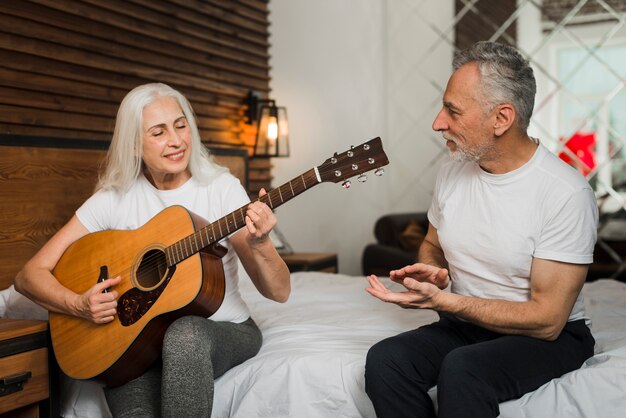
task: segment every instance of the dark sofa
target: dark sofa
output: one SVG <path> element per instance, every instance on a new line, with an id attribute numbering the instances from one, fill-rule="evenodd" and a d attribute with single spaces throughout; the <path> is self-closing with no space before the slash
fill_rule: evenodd
<path id="1" fill-rule="evenodd" d="M 362 270 L 364 275 L 375 274 L 381 276 L 387 276 L 390 270 L 396 269 L 407 265 L 415 263 L 419 245 L 428 228 L 428 220 L 425 212 L 387 214 L 377 220 L 374 227 L 375 243 L 368 244 L 363 251 L 362 260 Z"/>

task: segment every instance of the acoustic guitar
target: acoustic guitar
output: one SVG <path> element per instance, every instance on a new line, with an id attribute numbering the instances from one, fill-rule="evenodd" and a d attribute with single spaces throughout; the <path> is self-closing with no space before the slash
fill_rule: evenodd
<path id="1" fill-rule="evenodd" d="M 98 324 L 73 316 L 51 312 L 49 320 L 53 349 L 61 370 L 71 378 L 100 380 L 111 387 L 118 386 L 142 374 L 160 355 L 165 330 L 176 319 L 185 315 L 211 316 L 219 307 L 224 297 L 225 281 L 221 259 L 227 250 L 218 244 L 223 238 L 245 226 L 246 205 L 212 223 L 180 206 L 167 207 L 141 227 L 134 230 L 108 230 L 89 234 L 74 242 L 64 253 L 52 272 L 60 283 L 78 294 L 82 294 L 98 282 L 121 274 L 122 280 L 115 288 L 119 293 L 117 314 L 114 320 L 106 324 Z M 273 209 L 322 182 L 343 182 L 344 187 L 349 187 L 349 178 L 356 176 L 363 181 L 366 172 L 374 169 L 378 176 L 389 162 L 384 152 L 380 138 L 376 138 L 328 159 L 321 165 L 313 168 L 258 199 Z"/>

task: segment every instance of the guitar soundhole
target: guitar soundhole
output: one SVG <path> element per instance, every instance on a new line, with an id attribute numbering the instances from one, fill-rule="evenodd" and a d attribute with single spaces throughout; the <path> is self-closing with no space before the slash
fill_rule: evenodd
<path id="1" fill-rule="evenodd" d="M 168 270 L 167 267 L 166 256 L 163 251 L 154 249 L 147 252 L 144 255 L 141 262 L 138 267 L 136 273 L 137 284 L 142 288 L 149 289 L 157 286 L 166 275 Z"/>

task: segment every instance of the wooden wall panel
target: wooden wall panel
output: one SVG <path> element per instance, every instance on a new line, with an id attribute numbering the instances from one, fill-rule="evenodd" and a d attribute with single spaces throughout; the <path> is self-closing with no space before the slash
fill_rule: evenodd
<path id="1" fill-rule="evenodd" d="M 125 94 L 137 85 L 157 81 L 169 84 L 187 96 L 195 110 L 202 139 L 209 147 L 232 151 L 216 152 L 217 162 L 230 167 L 235 175 L 243 177 L 252 196 L 262 187 L 268 189 L 271 181 L 270 160 L 256 160 L 248 166 L 246 157 L 252 149 L 256 127 L 244 124 L 243 100 L 251 89 L 261 97 L 269 96 L 269 29 L 267 0 L 49 0 L 0 0 L 0 137 L 3 142 L 0 164 L 0 210 L 3 215 L 0 227 L 0 288 L 6 287 L 23 264 L 71 215 L 82 201 L 92 193 L 103 151 L 111 137 L 118 105 Z M 33 146 L 32 137 L 44 137 L 45 147 Z M 82 149 L 66 145 L 78 139 Z"/>
<path id="2" fill-rule="evenodd" d="M 97 177 L 97 171 L 104 151 L 93 149 L 72 150 L 35 147 L 3 147 L 0 154 L 0 211 L 3 215 L 0 221 L 0 251 L 2 262 L 0 266 L 0 288 L 7 287 L 26 261 L 62 226 L 66 223 L 78 207 L 93 191 Z"/>
<path id="3" fill-rule="evenodd" d="M 217 0 L 15 0 L 0 2 L 0 134 L 12 134 L 100 140 L 109 140 L 112 133 L 115 113 L 122 98 L 133 87 L 147 82 L 160 81 L 170 84 L 188 97 L 196 113 L 202 138 L 206 145 L 242 148 L 251 153 L 255 129 L 244 123 L 243 100 L 250 89 L 263 97 L 269 96 L 269 29 L 267 0 L 242 0 L 225 2 Z M 267 188 L 272 178 L 264 170 L 265 176 L 261 183 Z"/>

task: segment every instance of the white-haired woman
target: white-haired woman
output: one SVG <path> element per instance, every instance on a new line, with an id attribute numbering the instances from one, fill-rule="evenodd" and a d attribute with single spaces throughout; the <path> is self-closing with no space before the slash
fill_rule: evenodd
<path id="1" fill-rule="evenodd" d="M 247 194 L 237 179 L 222 168 L 213 163 L 201 142 L 191 106 L 182 94 L 161 82 L 138 86 L 127 94 L 120 106 L 106 164 L 95 192 L 76 212 L 69 222 L 56 233 L 24 267 L 17 277 L 15 285 L 18 290 L 48 310 L 81 317 L 96 324 L 111 322 L 115 319 L 118 294 L 114 288 L 122 281 L 120 276 L 108 278 L 82 294 L 76 294 L 58 282 L 52 272 L 63 253 L 72 243 L 90 232 L 139 228 L 165 208 L 174 205 L 180 205 L 212 222 L 249 203 Z M 222 245 L 232 249 L 222 259 L 226 281 L 224 300 L 218 310 L 208 319 L 195 316 L 184 316 L 171 324 L 165 335 L 161 359 L 157 361 L 141 376 L 119 387 L 107 389 L 106 397 L 113 416 L 210 416 L 212 405 L 214 379 L 257 353 L 261 344 L 261 335 L 238 291 L 237 256 L 261 294 L 270 299 L 282 302 L 287 300 L 290 292 L 289 271 L 267 236 L 276 223 L 276 218 L 268 206 L 258 200 L 248 205 L 245 220 L 246 226 L 228 237 Z"/>

